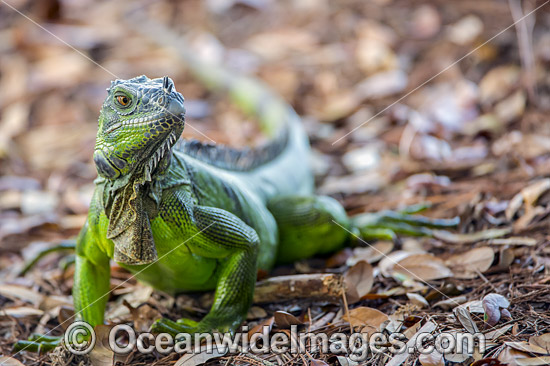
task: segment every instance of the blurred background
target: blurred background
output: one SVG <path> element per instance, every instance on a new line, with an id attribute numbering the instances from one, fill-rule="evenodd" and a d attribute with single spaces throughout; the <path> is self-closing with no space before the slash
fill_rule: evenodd
<path id="1" fill-rule="evenodd" d="M 170 76 L 186 99 L 188 118 L 184 136 L 242 147 L 262 140 L 250 117 L 244 116 L 222 95 L 209 93 L 191 78 L 174 50 L 159 46 L 150 40 L 163 37 L 162 33 L 145 36 L 132 27 L 124 13 L 133 8 L 141 9 L 149 19 L 165 26 L 177 36 L 185 37 L 201 55 L 237 72 L 257 76 L 283 96 L 302 115 L 314 148 L 314 166 L 320 192 L 338 198 L 351 213 L 393 208 L 424 201 L 434 202 L 433 216 L 448 218 L 480 203 L 482 213 L 462 225 L 480 228 L 497 223 L 507 201 L 531 180 L 550 173 L 550 125 L 547 118 L 550 107 L 550 7 L 541 1 L 513 1 L 293 0 L 207 0 L 135 2 L 129 1 L 49 0 L 41 1 L 1 0 L 0 13 L 0 271 L 5 276 L 12 276 L 25 257 L 51 241 L 75 236 L 85 220 L 96 174 L 92 159 L 98 113 L 111 80 L 144 74 L 150 77 Z"/>
<path id="2" fill-rule="evenodd" d="M 211 62 L 263 80 L 293 106 L 302 117 L 313 146 L 313 161 L 319 192 L 339 199 L 350 213 L 394 209 L 421 202 L 433 204 L 427 215 L 435 217 L 461 216 L 460 234 L 498 227 L 518 237 L 500 240 L 483 261 L 492 272 L 477 278 L 447 279 L 459 293 L 468 291 L 468 299 L 476 299 L 496 289 L 515 298 L 513 314 L 525 320 L 518 337 L 528 337 L 548 312 L 550 189 L 550 73 L 550 6 L 547 1 L 411 0 L 188 0 L 184 1 L 0 0 L 0 281 L 25 287 L 0 286 L 0 307 L 7 315 L 0 317 L 0 353 L 9 354 L 13 343 L 65 316 L 59 306 L 71 306 L 72 271 L 60 271 L 61 255 L 48 256 L 28 277 L 18 276 L 25 259 L 63 239 L 74 238 L 85 221 L 96 175 L 92 159 L 99 110 L 111 80 L 144 74 L 150 77 L 170 76 L 186 99 L 187 122 L 183 137 L 214 141 L 238 147 L 260 143 L 263 138 L 251 118 L 238 111 L 223 94 L 210 93 L 192 78 L 173 47 L 161 47 L 155 41 L 167 36 L 184 37 L 193 49 Z M 148 301 L 165 314 L 183 301 L 151 296 L 152 290 L 131 282 L 114 292 L 109 318 L 129 311 L 121 305 L 122 298 L 137 306 Z M 426 250 L 441 257 L 463 250 L 465 244 L 488 238 L 457 236 L 450 239 L 407 241 L 402 248 Z M 382 297 L 370 303 L 390 314 L 403 302 L 405 289 L 391 292 L 400 280 L 377 276 L 374 292 Z M 142 25 L 126 13 L 137 8 L 149 21 L 167 28 L 163 32 L 138 32 Z M 112 285 L 126 284 L 129 274 L 113 265 Z M 349 250 L 338 257 L 328 267 L 342 266 L 351 255 Z M 312 266 L 300 264 L 292 270 L 299 273 L 312 272 Z M 28 354 L 25 362 L 39 364 L 44 361 Z M 453 318 L 444 311 L 439 319 L 443 323 Z"/>
<path id="3" fill-rule="evenodd" d="M 190 39 L 194 48 L 212 61 L 239 72 L 259 77 L 292 104 L 304 119 L 314 147 L 314 162 L 320 192 L 341 199 L 352 212 L 394 207 L 428 199 L 435 203 L 446 202 L 440 215 L 453 214 L 458 204 L 469 202 L 477 193 L 505 195 L 515 193 L 525 180 L 548 172 L 550 89 L 548 67 L 550 60 L 550 7 L 544 6 L 528 17 L 524 16 L 545 2 L 529 1 L 321 1 L 223 0 L 155 1 L 147 4 L 127 1 L 47 0 L 41 1 L 5 0 L 0 5 L 0 251 L 19 252 L 23 241 L 73 235 L 84 222 L 96 172 L 91 159 L 95 137 L 98 113 L 111 79 L 146 75 L 150 77 L 171 76 L 186 99 L 188 123 L 183 137 L 241 146 L 257 142 L 259 136 L 253 122 L 233 107 L 222 95 L 211 95 L 190 77 L 174 50 L 160 47 L 130 26 L 124 15 L 130 8 L 142 8 L 149 18 L 168 27 L 171 32 Z M 164 34 L 150 34 L 153 39 Z"/>

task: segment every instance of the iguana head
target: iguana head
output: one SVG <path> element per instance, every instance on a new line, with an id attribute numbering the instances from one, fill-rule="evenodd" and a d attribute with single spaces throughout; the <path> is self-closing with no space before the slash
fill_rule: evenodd
<path id="1" fill-rule="evenodd" d="M 148 181 L 162 158 L 169 154 L 171 148 L 183 131 L 185 109 L 183 105 L 184 99 L 182 95 L 176 91 L 172 80 L 167 77 L 152 79 L 142 75 L 128 80 L 122 80 L 118 79 L 112 82 L 99 116 L 99 125 L 94 154 L 94 161 L 99 175 L 108 179 L 115 179 L 133 174 L 142 174 Z"/>

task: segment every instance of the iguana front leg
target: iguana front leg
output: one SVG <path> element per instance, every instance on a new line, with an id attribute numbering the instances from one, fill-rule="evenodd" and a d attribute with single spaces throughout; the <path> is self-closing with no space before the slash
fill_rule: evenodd
<path id="1" fill-rule="evenodd" d="M 216 287 L 214 302 L 208 314 L 199 323 L 182 318 L 177 323 L 167 319 L 160 319 L 153 326 L 152 330 L 156 332 L 166 332 L 174 335 L 178 333 L 200 333 L 215 330 L 222 332 L 233 332 L 245 319 L 252 302 L 256 276 L 256 264 L 258 252 L 259 240 L 256 231 L 246 224 L 239 218 L 233 214 L 222 209 L 212 207 L 196 206 L 193 210 L 193 219 L 199 234 L 187 244 L 191 252 L 205 257 L 219 259 L 221 263 L 219 278 Z"/>

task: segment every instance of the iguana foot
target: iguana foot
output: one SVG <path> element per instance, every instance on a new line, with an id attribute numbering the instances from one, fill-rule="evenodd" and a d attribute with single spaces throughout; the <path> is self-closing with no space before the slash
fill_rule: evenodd
<path id="1" fill-rule="evenodd" d="M 22 340 L 15 343 L 13 347 L 13 352 L 25 351 L 43 353 L 51 351 L 55 348 L 62 342 L 63 338 L 62 336 L 50 336 L 37 334 L 33 334 L 26 340 Z"/>
<path id="2" fill-rule="evenodd" d="M 233 329 L 231 325 L 226 326 L 209 324 L 208 320 L 199 322 L 184 318 L 174 321 L 167 318 L 160 318 L 151 326 L 151 332 L 156 333 L 167 333 L 175 337 L 176 336 L 181 333 L 185 333 L 197 336 L 204 333 L 211 333 L 216 332 L 227 333 L 232 333 Z"/>
<path id="3" fill-rule="evenodd" d="M 193 321 L 189 319 L 185 319 L 183 318 L 176 321 L 171 320 L 167 318 L 161 318 L 156 321 L 151 327 L 151 331 L 154 333 L 167 333 L 175 337 L 179 333 L 197 333 L 198 329 L 198 322 Z"/>
<path id="4" fill-rule="evenodd" d="M 45 249 L 41 251 L 29 261 L 25 265 L 18 275 L 24 276 L 27 272 L 35 266 L 38 261 L 47 255 L 54 252 L 63 251 L 72 251 L 74 252 L 76 244 L 74 240 L 64 240 L 59 244 L 55 246 Z M 60 263 L 64 271 L 68 266 L 74 262 L 74 256 L 66 260 L 62 263 Z"/>
<path id="5" fill-rule="evenodd" d="M 352 225 L 359 234 L 360 237 L 367 240 L 372 239 L 395 240 L 398 234 L 413 236 L 433 236 L 433 229 L 443 229 L 456 227 L 461 220 L 457 217 L 449 219 L 435 219 L 416 214 L 428 206 L 415 205 L 407 208 L 402 211 L 393 211 L 387 210 L 374 213 L 366 213 L 351 217 Z"/>

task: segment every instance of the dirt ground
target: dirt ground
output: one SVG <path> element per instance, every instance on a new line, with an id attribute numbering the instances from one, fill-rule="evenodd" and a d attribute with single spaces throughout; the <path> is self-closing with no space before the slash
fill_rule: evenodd
<path id="1" fill-rule="evenodd" d="M 313 333 L 402 332 L 410 342 L 422 330 L 432 333 L 483 332 L 487 348 L 483 351 L 397 355 L 386 350 L 356 362 L 349 354 L 316 349 L 311 343 L 306 353 L 229 353 L 215 357 L 131 353 L 123 359 L 101 348 L 93 359 L 96 365 L 128 364 L 183 365 L 340 365 L 550 365 L 550 251 L 548 230 L 550 217 L 550 3 L 542 1 L 298 0 L 120 1 L 0 0 L 0 365 L 83 365 L 90 359 L 72 358 L 58 350 L 54 355 L 11 351 L 15 342 L 35 333 L 63 334 L 60 325 L 71 313 L 74 268 L 70 252 L 55 252 L 40 260 L 26 275 L 20 275 L 26 261 L 42 250 L 75 238 L 85 221 L 96 172 L 92 159 L 98 113 L 111 80 L 144 74 L 150 77 L 170 76 L 186 99 L 187 123 L 182 136 L 240 147 L 265 141 L 252 118 L 243 114 L 222 94 L 209 92 L 192 77 L 173 48 L 154 42 L 166 35 L 141 33 L 127 11 L 136 9 L 177 37 L 185 37 L 200 55 L 229 69 L 262 79 L 297 110 L 311 139 L 318 192 L 338 199 L 351 214 L 400 209 L 417 204 L 431 205 L 423 214 L 433 218 L 461 218 L 456 229 L 429 231 L 427 238 L 400 234 L 397 241 L 366 241 L 327 258 L 316 258 L 276 269 L 270 276 L 311 274 L 316 281 L 328 274 L 337 281 L 346 281 L 348 292 L 342 297 L 322 297 L 255 304 L 246 323 L 252 335 L 255 326 L 267 325 L 272 332 L 288 332 L 292 323 Z M 208 310 L 208 294 L 185 294 L 173 298 L 142 285 L 113 262 L 111 284 L 113 289 L 106 314 L 111 323 L 129 323 L 144 330 L 160 315 L 177 319 L 182 313 L 198 319 Z"/>

